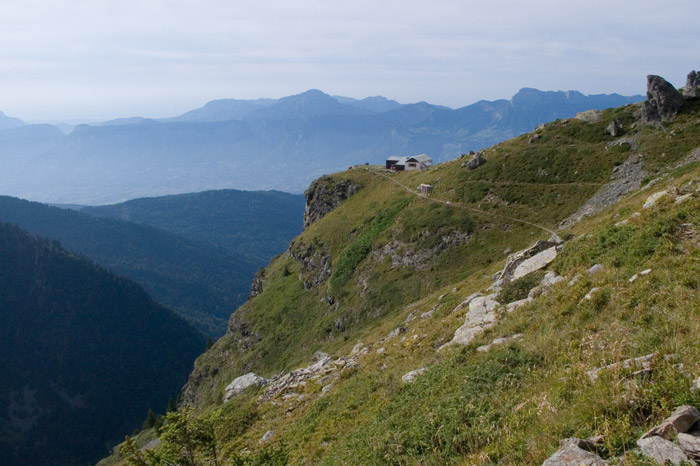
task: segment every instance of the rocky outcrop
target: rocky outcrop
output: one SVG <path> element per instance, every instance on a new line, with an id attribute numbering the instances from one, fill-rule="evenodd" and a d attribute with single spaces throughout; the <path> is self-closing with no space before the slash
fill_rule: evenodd
<path id="1" fill-rule="evenodd" d="M 391 261 L 392 267 L 413 267 L 419 269 L 424 269 L 429 268 L 434 259 L 443 252 L 450 248 L 459 246 L 469 241 L 472 236 L 470 233 L 461 231 L 456 230 L 442 230 L 436 233 L 440 240 L 438 243 L 431 247 L 419 247 L 414 243 L 408 243 L 396 240 L 392 240 L 379 249 L 372 252 L 373 256 L 377 262 L 382 263 L 386 257 L 390 257 Z M 428 237 L 437 235 L 426 230 L 419 235 L 418 242 L 423 237 Z"/>
<path id="2" fill-rule="evenodd" d="M 288 251 L 289 255 L 302 265 L 302 269 L 301 278 L 304 284 L 306 290 L 324 283 L 330 277 L 332 272 L 330 255 L 326 251 L 325 246 L 319 242 L 314 242 L 311 244 L 306 244 L 300 241 L 295 241 L 290 244 Z"/>
<path id="3" fill-rule="evenodd" d="M 539 270 L 545 267 L 554 260 L 562 243 L 561 239 L 554 236 L 547 241 L 538 241 L 532 246 L 526 249 L 519 251 L 508 256 L 506 263 L 503 270 L 494 276 L 494 286 L 501 287 L 511 281 L 524 276 L 536 270 Z"/>
<path id="4" fill-rule="evenodd" d="M 248 299 L 251 299 L 257 296 L 262 292 L 263 288 L 265 272 L 265 268 L 261 268 L 256 274 L 252 281 Z"/>
<path id="5" fill-rule="evenodd" d="M 589 217 L 601 211 L 607 207 L 617 202 L 626 194 L 633 190 L 638 189 L 647 173 L 643 170 L 641 157 L 637 154 L 632 154 L 627 161 L 615 168 L 610 178 L 611 182 L 602 187 L 602 188 L 572 215 L 564 220 L 559 224 L 559 228 L 566 228 L 578 222 L 584 218 Z"/>
<path id="6" fill-rule="evenodd" d="M 236 378 L 226 387 L 225 391 L 224 402 L 227 402 L 251 386 L 261 387 L 270 382 L 266 379 L 258 376 L 252 372 Z"/>
<path id="7" fill-rule="evenodd" d="M 606 129 L 607 133 L 613 137 L 618 137 L 622 132 L 622 128 L 618 122 L 616 121 L 612 121 L 608 126 Z"/>
<path id="8" fill-rule="evenodd" d="M 305 191 L 306 205 L 304 216 L 304 230 L 309 226 L 335 209 L 344 201 L 361 189 L 361 186 L 348 179 L 339 181 L 330 176 L 324 176 L 314 181 L 309 188 Z"/>
<path id="9" fill-rule="evenodd" d="M 592 124 L 598 122 L 602 117 L 603 113 L 599 110 L 588 110 L 586 111 L 577 113 L 575 117 L 579 120 Z"/>
<path id="10" fill-rule="evenodd" d="M 240 352 L 245 352 L 257 343 L 262 340 L 262 336 L 256 332 L 254 332 L 251 325 L 247 322 L 241 319 L 239 313 L 233 313 L 229 319 L 227 334 L 231 335 L 234 343 L 236 344 Z"/>
<path id="11" fill-rule="evenodd" d="M 467 345 L 478 335 L 484 330 L 491 327 L 495 324 L 497 318 L 496 311 L 500 305 L 496 299 L 497 294 L 493 294 L 486 296 L 475 296 L 468 301 L 469 310 L 466 315 L 464 324 L 456 330 L 452 340 L 439 348 L 439 350 L 452 345 Z M 461 303 L 458 308 L 464 307 L 465 303 Z"/>
<path id="12" fill-rule="evenodd" d="M 643 103 L 642 118 L 644 122 L 651 123 L 667 119 L 672 118 L 678 113 L 684 102 L 683 96 L 669 83 L 662 77 L 650 74 L 647 78 L 647 100 Z"/>
<path id="13" fill-rule="evenodd" d="M 462 167 L 465 167 L 470 170 L 473 170 L 486 163 L 486 160 L 484 156 L 484 152 L 485 151 L 481 150 L 474 154 L 469 161 L 462 164 Z"/>
<path id="14" fill-rule="evenodd" d="M 684 91 L 684 97 L 692 99 L 700 98 L 700 91 L 698 88 L 700 85 L 700 74 L 694 70 L 688 74 L 686 84 Z"/>

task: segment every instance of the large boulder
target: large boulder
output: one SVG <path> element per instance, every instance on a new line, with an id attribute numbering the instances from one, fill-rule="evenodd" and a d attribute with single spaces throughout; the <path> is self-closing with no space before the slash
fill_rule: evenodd
<path id="1" fill-rule="evenodd" d="M 683 96 L 669 83 L 664 78 L 654 75 L 647 76 L 647 100 L 643 103 L 642 120 L 648 123 L 655 122 L 674 117 L 678 113 L 684 102 Z"/>
<path id="2" fill-rule="evenodd" d="M 696 463 L 690 459 L 679 446 L 670 441 L 658 436 L 651 436 L 653 437 L 642 438 L 637 441 L 637 445 L 641 448 L 643 454 L 661 466 L 686 464 L 687 465 L 692 465 Z"/>

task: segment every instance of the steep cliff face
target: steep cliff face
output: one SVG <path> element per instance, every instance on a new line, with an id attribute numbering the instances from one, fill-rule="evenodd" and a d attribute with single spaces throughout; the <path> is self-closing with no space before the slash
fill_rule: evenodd
<path id="1" fill-rule="evenodd" d="M 361 186 L 357 184 L 350 179 L 337 180 L 333 177 L 329 176 L 324 176 L 314 181 L 309 188 L 305 191 L 306 203 L 306 207 L 304 215 L 304 228 L 306 228 L 338 207 L 344 201 L 361 189 Z"/>

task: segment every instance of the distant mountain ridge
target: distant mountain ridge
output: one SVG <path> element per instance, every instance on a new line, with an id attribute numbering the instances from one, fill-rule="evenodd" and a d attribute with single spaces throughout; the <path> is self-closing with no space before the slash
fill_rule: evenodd
<path id="1" fill-rule="evenodd" d="M 359 100 L 332 96 L 313 90 L 280 99 L 238 100 L 231 99 L 215 101 L 177 117 L 160 120 L 133 118 L 103 123 L 99 126 L 79 125 L 70 135 L 50 134 L 32 126 L 9 139 L 0 130 L 0 152 L 5 168 L 0 175 L 0 192 L 20 197 L 57 203 L 108 204 L 135 198 L 227 188 L 302 192 L 315 177 L 360 163 L 381 164 L 387 155 L 426 153 L 437 162 L 453 159 L 466 152 L 489 146 L 530 130 L 539 124 L 559 118 L 573 117 L 577 112 L 619 106 L 643 100 L 642 96 L 599 95 L 587 96 L 575 91 L 546 92 L 525 88 L 508 100 L 482 101 L 456 110 L 423 102 L 405 105 L 380 97 Z"/>
<path id="2" fill-rule="evenodd" d="M 0 111 L 0 131 L 26 125 L 27 124 L 18 118 L 10 117 L 4 114 L 4 112 Z"/>

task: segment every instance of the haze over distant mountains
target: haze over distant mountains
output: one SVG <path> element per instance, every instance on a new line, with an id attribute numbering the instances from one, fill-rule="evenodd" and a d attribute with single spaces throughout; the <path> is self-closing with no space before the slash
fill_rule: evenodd
<path id="1" fill-rule="evenodd" d="M 480 149 L 531 130 L 540 123 L 573 116 L 580 111 L 618 106 L 643 100 L 643 96 L 598 95 L 586 96 L 576 91 L 545 92 L 525 87 L 509 100 L 483 101 L 456 110 L 423 102 L 404 105 L 382 97 L 370 97 L 362 100 L 333 96 L 314 90 L 279 99 L 237 100 L 215 100 L 177 117 L 157 120 L 136 117 L 78 126 L 68 135 L 53 125 L 22 125 L 20 121 L 0 114 L 0 157 L 4 166 L 0 178 L 0 193 L 46 202 L 92 204 L 114 203 L 133 198 L 225 188 L 254 190 L 273 189 L 300 193 L 316 177 L 359 163 L 382 163 L 386 155 L 428 153 L 436 162 L 452 159 L 467 151 Z"/>

